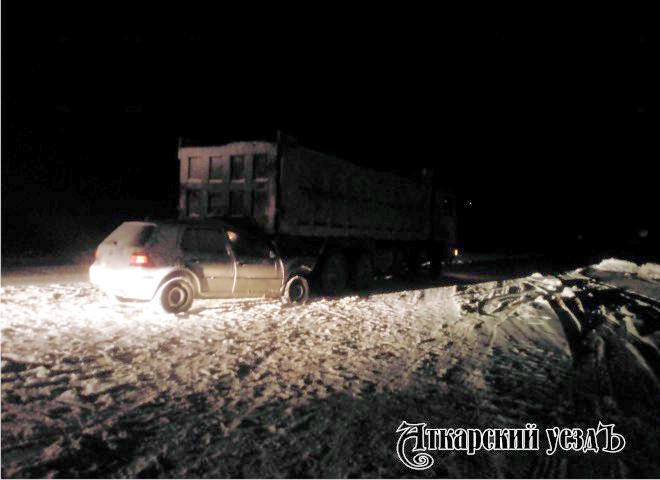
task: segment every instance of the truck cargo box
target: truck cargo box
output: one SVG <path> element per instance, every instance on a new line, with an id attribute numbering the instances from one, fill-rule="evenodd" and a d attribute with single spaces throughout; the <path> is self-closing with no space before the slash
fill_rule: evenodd
<path id="1" fill-rule="evenodd" d="M 429 240 L 432 231 L 431 210 L 432 188 L 430 179 L 418 181 L 358 166 L 344 160 L 303 147 L 288 137 L 280 136 L 278 142 L 238 142 L 213 147 L 184 147 L 179 149 L 181 190 L 179 208 L 180 217 L 205 219 L 217 217 L 247 219 L 256 224 L 268 234 L 325 238 L 350 238 L 405 241 Z"/>
<path id="2" fill-rule="evenodd" d="M 269 233 L 275 233 L 277 173 L 278 154 L 276 144 L 267 142 L 237 142 L 221 146 L 203 147 L 185 147 L 179 149 L 178 157 L 180 161 L 180 186 L 179 217 L 184 218 L 197 218 L 201 219 L 220 218 L 250 218 Z"/>

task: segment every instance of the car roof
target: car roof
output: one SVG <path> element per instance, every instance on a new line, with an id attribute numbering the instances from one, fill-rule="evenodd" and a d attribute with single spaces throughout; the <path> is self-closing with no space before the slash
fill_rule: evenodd
<path id="1" fill-rule="evenodd" d="M 157 225 L 182 225 L 205 226 L 229 226 L 228 223 L 220 219 L 197 220 L 195 219 L 176 219 L 166 218 L 162 219 L 158 218 L 149 218 L 142 220 L 130 220 L 123 223 L 139 223 Z"/>
<path id="2" fill-rule="evenodd" d="M 230 228 L 239 232 L 243 232 L 262 239 L 268 239 L 268 235 L 266 235 L 257 227 L 239 219 L 235 222 L 230 223 L 222 219 L 206 219 L 202 220 L 196 219 L 178 219 L 166 218 L 164 219 L 151 219 L 128 221 L 123 223 L 141 223 L 147 225 L 160 225 L 173 227 L 182 226 L 213 227 L 211 228 Z"/>

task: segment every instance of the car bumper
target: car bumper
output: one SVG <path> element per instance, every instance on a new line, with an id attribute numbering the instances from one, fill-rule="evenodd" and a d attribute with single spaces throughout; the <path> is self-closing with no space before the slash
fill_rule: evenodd
<path id="1" fill-rule="evenodd" d="M 151 300 L 154 296 L 162 280 L 167 273 L 167 269 L 132 267 L 119 269 L 115 268 L 109 268 L 101 265 L 93 264 L 90 268 L 89 272 L 90 282 L 105 291 L 114 295 L 131 299 L 142 300 Z"/>

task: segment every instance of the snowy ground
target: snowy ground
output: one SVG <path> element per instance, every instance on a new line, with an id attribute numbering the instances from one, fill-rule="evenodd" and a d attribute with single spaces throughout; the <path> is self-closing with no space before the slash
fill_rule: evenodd
<path id="1" fill-rule="evenodd" d="M 517 279 L 329 299 L 316 299 L 302 307 L 288 307 L 272 300 L 198 301 L 186 315 L 163 315 L 143 306 L 111 304 L 98 289 L 72 275 L 57 283 L 12 281 L 2 287 L 2 477 L 85 476 L 273 477 L 278 476 L 657 476 L 660 471 L 659 446 L 660 297 L 656 280 L 606 266 L 551 276 L 536 274 Z M 436 456 L 436 466 L 424 472 L 409 471 L 395 458 L 396 428 L 404 420 L 439 427 L 522 427 L 530 421 L 542 427 L 594 427 L 599 422 L 614 423 L 629 443 L 620 454 L 563 453 L 552 456 L 522 452 L 477 453 L 449 452 Z"/>

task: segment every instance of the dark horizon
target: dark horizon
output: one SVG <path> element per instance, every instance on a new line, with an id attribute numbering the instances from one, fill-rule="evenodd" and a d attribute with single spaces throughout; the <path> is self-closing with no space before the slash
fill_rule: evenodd
<path id="1" fill-rule="evenodd" d="M 16 17 L 3 6 L 2 253 L 17 253 L 23 248 L 58 249 L 68 236 L 52 243 L 46 236 L 54 223 L 68 230 L 80 224 L 114 223 L 123 219 L 175 215 L 178 196 L 177 145 L 180 137 L 218 144 L 242 140 L 273 140 L 278 129 L 295 135 L 303 145 L 379 170 L 403 171 L 434 168 L 441 184 L 454 188 L 462 202 L 472 201 L 472 206 L 462 213 L 460 235 L 465 244 L 484 249 L 506 246 L 544 248 L 562 239 L 584 236 L 607 236 L 608 229 L 617 229 L 616 238 L 629 236 L 641 228 L 653 231 L 657 205 L 651 168 L 655 148 L 645 114 L 650 86 L 646 72 L 651 67 L 643 25 L 629 31 L 593 32 L 578 28 L 560 36 L 549 28 L 493 23 L 480 30 L 460 25 L 444 30 L 436 45 L 427 38 L 405 41 L 383 38 L 377 49 L 349 37 L 340 44 L 319 43 L 315 55 L 304 54 L 289 38 L 274 46 L 232 42 L 229 49 L 225 43 L 239 27 L 216 37 L 185 28 L 168 32 L 135 23 L 103 24 L 99 31 L 70 22 L 43 22 L 28 31 L 11 24 Z M 265 32 L 254 41 L 272 38 Z"/>

